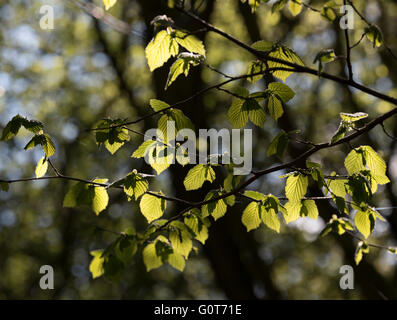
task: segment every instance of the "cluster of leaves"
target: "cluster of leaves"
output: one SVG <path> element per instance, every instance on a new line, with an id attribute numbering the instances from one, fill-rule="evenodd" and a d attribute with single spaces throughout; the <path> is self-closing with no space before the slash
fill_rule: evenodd
<path id="1" fill-rule="evenodd" d="M 90 270 L 94 278 L 104 275 L 116 278 L 124 268 L 132 263 L 135 255 L 140 252 L 148 272 L 166 263 L 182 271 L 191 252 L 195 250 L 194 241 L 204 244 L 207 238 L 210 221 L 219 219 L 227 213 L 228 208 L 236 205 L 235 196 L 241 196 L 250 201 L 242 213 L 241 219 L 248 232 L 259 228 L 262 223 L 279 234 L 282 220 L 288 225 L 301 217 L 317 219 L 319 212 L 315 201 L 305 197 L 310 183 L 315 183 L 333 198 L 336 213 L 323 230 L 322 235 L 333 231 L 340 235 L 357 230 L 366 238 L 357 246 L 356 259 L 357 265 L 369 250 L 366 240 L 374 230 L 376 221 L 385 219 L 368 203 L 379 186 L 389 182 L 384 161 L 370 146 L 361 146 L 349 152 L 344 163 L 349 176 L 339 176 L 334 172 L 326 179 L 320 164 L 307 161 L 306 167 L 282 176 L 286 178 L 285 191 L 286 202 L 271 194 L 266 195 L 252 190 L 245 191 L 243 195 L 234 192 L 243 178 L 229 174 L 221 186 L 208 192 L 202 205 L 187 209 L 184 213 L 167 220 L 163 218 L 167 207 L 167 197 L 161 192 L 149 191 L 149 183 L 146 175 L 133 170 L 124 177 L 112 183 L 105 179 L 96 178 L 89 182 L 80 180 L 71 187 L 65 196 L 63 203 L 64 207 L 88 206 L 97 216 L 107 208 L 109 200 L 107 190 L 112 187 L 122 189 L 129 201 L 139 201 L 140 212 L 148 223 L 148 227 L 142 234 L 130 229 L 124 232 L 104 250 L 92 251 Z M 166 64 L 171 57 L 177 57 L 171 66 L 165 88 L 169 87 L 181 74 L 188 76 L 190 69 L 204 61 L 206 53 L 203 43 L 192 34 L 174 28 L 173 20 L 165 16 L 158 16 L 152 22 L 156 33 L 145 50 L 150 72 Z M 135 158 L 146 158 L 157 174 L 162 174 L 175 160 L 182 166 L 190 163 L 186 148 L 177 142 L 176 131 L 187 128 L 194 129 L 193 123 L 183 112 L 160 100 L 152 99 L 150 105 L 154 112 L 160 116 L 157 125 L 158 136 L 163 138 L 146 140 L 131 155 Z M 282 82 L 268 83 L 265 91 L 252 93 L 240 86 L 232 94 L 236 97 L 228 111 L 228 118 L 234 128 L 243 128 L 250 120 L 255 126 L 263 127 L 267 112 L 276 121 L 284 114 L 283 105 L 294 97 L 294 91 Z M 24 149 L 41 145 L 45 155 L 37 164 L 35 177 L 42 177 L 47 171 L 49 158 L 55 153 L 55 147 L 50 137 L 43 132 L 43 125 L 39 122 L 16 115 L 6 126 L 2 135 L 2 140 L 8 140 L 15 136 L 22 126 L 34 135 Z M 98 146 L 103 145 L 112 155 L 131 139 L 122 119 L 104 119 L 97 125 L 96 140 Z M 248 65 L 249 82 L 255 83 L 268 73 L 284 82 L 293 73 L 280 62 L 255 60 Z M 204 164 L 197 164 L 190 169 L 183 181 L 186 191 L 201 189 L 205 183 L 213 183 L 216 178 L 215 165 L 209 161 Z M 304 66 L 303 61 L 294 51 L 280 44 L 258 41 L 251 46 L 266 56 Z M 337 132 L 332 138 L 331 143 L 336 143 L 354 128 L 357 121 L 368 116 L 363 113 L 341 113 L 341 122 Z M 274 138 L 267 151 L 268 156 L 276 155 L 281 158 L 289 140 L 289 134 L 283 131 Z M 280 10 L 288 3 L 292 15 L 298 15 L 303 5 L 300 0 L 279 0 L 273 3 L 272 12 Z M 314 61 L 319 63 L 319 73 L 323 64 L 332 61 L 337 57 L 332 49 L 319 52 Z M 322 7 L 321 14 L 329 20 L 335 20 L 336 1 L 329 1 Z M 381 44 L 381 34 L 376 27 L 371 26 L 365 31 L 368 38 L 377 46 Z M 269 2 L 266 0 L 247 0 L 254 11 L 261 2 Z M 103 0 L 107 10 L 116 4 L 117 0 Z M 351 208 L 355 211 L 354 222 L 349 219 Z M 1 183 L 1 189 L 7 191 L 8 183 Z M 175 130 L 169 130 L 169 121 L 175 124 Z M 389 252 L 396 253 L 395 248 L 390 248 Z M 180 52 L 182 47 L 188 51 Z"/>
<path id="2" fill-rule="evenodd" d="M 28 120 L 27 118 L 23 117 L 18 114 L 11 119 L 3 130 L 1 138 L 2 141 L 7 141 L 11 139 L 18 134 L 22 127 L 34 134 L 33 136 L 25 146 L 24 149 L 28 150 L 35 147 L 39 145 L 41 146 L 44 153 L 44 156 L 38 161 L 35 172 L 37 178 L 44 176 L 47 171 L 48 167 L 48 159 L 55 154 L 56 149 L 54 143 L 51 138 L 48 134 L 44 133 L 44 127 L 42 123 L 36 120 Z"/>
<path id="3" fill-rule="evenodd" d="M 191 252 L 198 249 L 194 246 L 194 241 L 204 244 L 208 237 L 208 232 L 209 220 L 202 217 L 199 209 L 193 209 L 183 214 L 183 221 L 170 221 L 162 219 L 156 221 L 150 225 L 146 233 L 142 234 L 130 228 L 124 232 L 104 250 L 97 250 L 90 252 L 93 257 L 89 267 L 94 279 L 103 275 L 112 278 L 116 278 L 123 270 L 126 267 L 133 263 L 133 258 L 138 251 L 142 255 L 143 261 L 148 271 L 158 268 L 164 264 L 167 263 L 179 271 L 183 271 L 187 260 Z"/>

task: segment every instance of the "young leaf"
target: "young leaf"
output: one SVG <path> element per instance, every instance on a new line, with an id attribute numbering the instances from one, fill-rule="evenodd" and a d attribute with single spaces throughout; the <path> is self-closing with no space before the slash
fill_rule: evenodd
<path id="1" fill-rule="evenodd" d="M 89 271 L 91 272 L 93 279 L 97 278 L 103 275 L 104 273 L 104 268 L 103 266 L 105 259 L 102 255 L 103 254 L 103 250 L 94 250 L 96 251 L 91 251 L 90 253 L 93 257 L 93 258 L 89 266 Z"/>
<path id="2" fill-rule="evenodd" d="M 306 216 L 312 219 L 317 219 L 319 214 L 317 206 L 314 200 L 304 200 L 302 203 L 301 213 L 302 211 L 305 217 Z"/>
<path id="3" fill-rule="evenodd" d="M 117 0 L 103 0 L 104 6 L 105 4 L 105 9 L 108 10 L 116 4 Z"/>
<path id="4" fill-rule="evenodd" d="M 235 99 L 232 104 L 228 111 L 228 118 L 234 129 L 235 128 L 242 128 L 247 124 L 248 120 L 249 110 L 248 110 L 244 108 L 243 107 L 245 100 L 239 99 Z"/>
<path id="5" fill-rule="evenodd" d="M 227 210 L 227 205 L 224 199 L 219 199 L 221 200 L 214 201 L 202 206 L 202 213 L 203 217 L 206 217 L 210 215 L 216 220 L 224 216 Z M 209 192 L 205 198 L 205 201 L 213 199 L 221 195 L 222 194 L 215 190 Z"/>
<path id="6" fill-rule="evenodd" d="M 369 253 L 369 247 L 365 242 L 361 241 L 358 244 L 355 254 L 355 262 L 357 266 L 361 261 L 364 253 L 367 254 Z"/>
<path id="7" fill-rule="evenodd" d="M 252 202 L 246 207 L 247 208 L 243 211 L 242 220 L 243 225 L 247 228 L 247 232 L 256 229 L 260 226 L 262 219 L 262 214 L 263 206 L 258 202 Z"/>
<path id="8" fill-rule="evenodd" d="M 295 173 L 295 174 L 289 176 L 287 180 L 285 189 L 286 197 L 287 197 L 289 201 L 293 203 L 300 202 L 306 193 L 308 185 L 308 180 L 307 176 L 304 175 L 299 173 Z"/>
<path id="9" fill-rule="evenodd" d="M 144 194 L 141 199 L 140 204 L 140 208 L 141 212 L 147 220 L 149 224 L 150 223 L 155 220 L 158 219 L 163 215 L 166 208 L 166 200 L 150 194 Z"/>
<path id="10" fill-rule="evenodd" d="M 170 69 L 165 88 L 165 90 L 176 80 L 179 75 L 184 74 L 187 76 L 189 72 L 190 66 L 190 62 L 184 59 L 177 59 L 173 64 Z"/>
<path id="11" fill-rule="evenodd" d="M 184 270 L 186 262 L 182 255 L 174 252 L 168 256 L 168 263 L 174 268 L 182 272 Z"/>
<path id="12" fill-rule="evenodd" d="M 193 35 L 190 35 L 186 33 L 179 30 L 178 30 L 176 31 L 175 32 L 175 39 L 179 44 L 190 52 L 199 54 L 204 57 L 206 56 L 206 52 L 203 43 L 197 38 Z"/>
<path id="13" fill-rule="evenodd" d="M 367 113 L 359 112 L 353 114 L 349 113 L 345 113 L 341 112 L 340 115 L 341 119 L 346 122 L 355 122 L 365 118 L 369 116 L 368 115 Z"/>
<path id="14" fill-rule="evenodd" d="M 163 101 L 156 99 L 150 99 L 150 101 L 149 102 L 153 110 L 156 112 L 166 109 L 170 108 L 170 105 Z"/>
<path id="15" fill-rule="evenodd" d="M 289 3 L 289 9 L 292 15 L 295 16 L 299 14 L 301 12 L 302 8 L 302 4 L 300 0 L 290 0 Z"/>
<path id="16" fill-rule="evenodd" d="M 162 30 L 156 34 L 154 38 L 150 41 L 145 50 L 146 56 L 150 70 L 153 71 L 161 66 L 168 61 L 171 56 L 176 56 L 178 52 L 178 44 L 171 36 L 166 30 Z"/>
<path id="17" fill-rule="evenodd" d="M 263 76 L 263 74 L 258 74 L 256 73 L 264 73 L 265 68 L 266 70 L 264 63 L 260 61 L 256 60 L 257 61 L 251 61 L 248 67 L 248 74 L 251 74 L 252 76 L 246 79 L 249 81 L 254 84 L 260 80 Z M 252 75 L 255 74 L 256 74 L 258 75 Z"/>
<path id="18" fill-rule="evenodd" d="M 261 40 L 252 44 L 251 47 L 255 49 L 256 50 L 266 52 L 271 51 L 273 47 L 273 44 L 274 43 L 263 40 Z"/>
<path id="19" fill-rule="evenodd" d="M 131 157 L 138 158 L 140 158 L 145 157 L 148 152 L 153 148 L 156 143 L 156 141 L 152 140 L 148 140 L 144 141 L 132 155 Z"/>
<path id="20" fill-rule="evenodd" d="M 276 121 L 282 116 L 284 112 L 283 107 L 281 102 L 276 96 L 272 95 L 268 98 L 268 102 L 267 106 L 269 111 L 270 116 Z"/>
<path id="21" fill-rule="evenodd" d="M 288 224 L 297 220 L 298 219 L 299 219 L 302 206 L 302 203 L 300 202 L 296 202 L 288 201 L 284 206 L 284 207 L 286 211 L 284 214 L 284 219 L 287 224 Z"/>
<path id="22" fill-rule="evenodd" d="M 262 218 L 263 223 L 268 227 L 278 233 L 280 232 L 280 222 L 277 215 L 280 205 L 279 200 L 275 197 L 271 195 L 268 195 L 263 203 Z"/>
<path id="23" fill-rule="evenodd" d="M 277 45 L 272 51 L 269 55 L 270 56 L 276 58 L 303 66 L 304 64 L 300 57 L 292 50 L 286 47 L 281 45 Z M 280 79 L 284 82 L 292 73 L 291 71 L 279 70 L 273 72 L 274 76 Z M 268 64 L 269 68 L 287 68 L 288 70 L 288 67 L 281 63 L 277 62 L 269 61 Z"/>
<path id="24" fill-rule="evenodd" d="M 71 208 L 81 205 L 85 205 L 90 206 L 93 211 L 98 215 L 107 207 L 109 199 L 106 189 L 104 187 L 91 185 L 81 182 L 79 182 L 72 187 L 68 192 L 65 197 L 63 202 L 63 206 Z M 108 179 L 96 179 L 92 182 L 101 183 L 105 183 Z"/>
<path id="25" fill-rule="evenodd" d="M 372 211 L 368 210 L 369 211 L 358 211 L 355 216 L 355 220 L 354 218 L 356 228 L 363 234 L 365 238 L 368 238 L 369 236 L 372 232 L 374 230 L 376 217 L 374 215 Z"/>
<path id="26" fill-rule="evenodd" d="M 187 230 L 185 225 L 179 221 L 175 221 L 171 223 L 170 227 L 171 231 L 170 230 L 169 238 L 173 248 L 174 252 L 175 252 L 182 255 L 183 256 L 187 259 L 191 251 L 193 246 L 191 238 L 191 236 Z M 179 226 L 181 225 L 184 227 L 176 227 Z"/>
<path id="27" fill-rule="evenodd" d="M 112 126 L 119 125 L 123 122 L 119 119 L 114 120 L 108 119 L 104 119 L 98 124 L 97 128 L 101 128 L 96 131 L 96 140 L 99 147 L 102 143 L 111 154 L 113 154 L 127 142 L 131 139 L 126 128 L 119 127 L 115 127 L 111 128 Z"/>
<path id="28" fill-rule="evenodd" d="M 281 158 L 287 146 L 289 141 L 289 137 L 288 134 L 283 131 L 277 135 L 273 140 L 269 146 L 267 150 L 266 155 L 269 157 L 273 155 L 277 155 L 278 158 Z"/>
<path id="29" fill-rule="evenodd" d="M 107 206 L 109 201 L 109 197 L 105 188 L 103 187 L 93 186 L 88 187 L 94 190 L 94 194 L 92 202 L 92 209 L 98 216 L 100 212 L 101 212 L 106 209 Z M 95 179 L 94 182 L 102 183 L 108 181 L 105 179 L 106 180 L 101 179 Z"/>
<path id="30" fill-rule="evenodd" d="M 211 166 L 202 164 L 199 164 L 194 167 L 190 169 L 184 180 L 184 185 L 187 191 L 199 189 L 203 185 L 205 181 L 213 182 L 215 179 L 215 173 Z"/>
<path id="31" fill-rule="evenodd" d="M 42 177 L 46 174 L 48 167 L 48 161 L 43 157 L 38 161 L 35 171 L 36 178 L 38 178 Z"/>
<path id="32" fill-rule="evenodd" d="M 18 114 L 11 119 L 6 126 L 3 131 L 2 136 L 0 140 L 6 141 L 18 134 L 19 130 L 22 126 L 29 131 L 35 134 L 39 134 L 42 130 L 44 125 L 40 122 L 35 120 L 29 120 L 23 117 L 22 117 Z"/>
<path id="33" fill-rule="evenodd" d="M 190 215 L 184 218 L 184 222 L 195 234 L 195 238 L 203 244 L 205 243 L 205 242 L 208 238 L 208 230 L 207 226 L 200 217 L 195 214 L 190 214 Z"/>
<path id="34" fill-rule="evenodd" d="M 123 187 L 124 191 L 129 198 L 135 197 L 135 201 L 136 200 L 147 191 L 148 187 L 148 183 L 146 179 L 145 179 L 140 175 L 133 172 L 130 172 L 124 179 Z"/>
<path id="35" fill-rule="evenodd" d="M 143 256 L 143 260 L 146 267 L 147 272 L 148 272 L 153 269 L 155 269 L 161 266 L 162 266 L 163 262 L 161 257 L 157 255 L 156 247 L 155 243 L 150 243 L 144 248 L 142 254 Z"/>
<path id="36" fill-rule="evenodd" d="M 282 83 L 274 82 L 269 84 L 268 89 L 271 93 L 276 95 L 285 103 L 292 99 L 295 95 L 294 91 L 286 85 Z"/>
<path id="37" fill-rule="evenodd" d="M 368 39 L 368 40 L 372 42 L 374 48 L 376 47 L 380 47 L 383 43 L 383 37 L 382 33 L 379 28 L 375 25 L 368 26 L 370 27 L 365 28 L 365 33 Z"/>

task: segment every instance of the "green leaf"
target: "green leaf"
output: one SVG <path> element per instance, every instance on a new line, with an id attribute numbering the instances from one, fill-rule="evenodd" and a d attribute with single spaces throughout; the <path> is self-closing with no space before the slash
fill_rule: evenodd
<path id="1" fill-rule="evenodd" d="M 327 182 L 327 186 L 331 189 L 332 193 L 338 197 L 345 198 L 346 192 L 345 183 L 346 185 L 347 181 L 346 179 L 329 179 Z"/>
<path id="2" fill-rule="evenodd" d="M 125 236 L 121 236 L 123 237 L 118 241 L 115 251 L 116 257 L 126 265 L 130 264 L 133 258 L 136 253 L 138 248 L 138 244 L 135 238 Z"/>
<path id="3" fill-rule="evenodd" d="M 376 47 L 380 47 L 383 43 L 383 36 L 381 31 L 376 25 L 372 25 L 366 28 L 365 29 L 365 33 L 368 40 L 372 42 L 374 48 Z"/>
<path id="4" fill-rule="evenodd" d="M 104 6 L 105 4 L 105 9 L 108 10 L 116 4 L 117 0 L 103 0 Z"/>
<path id="5" fill-rule="evenodd" d="M 46 134 L 44 134 L 45 141 L 42 143 L 42 147 L 45 154 L 47 158 L 51 157 L 55 152 L 56 151 L 55 146 L 50 137 Z"/>
<path id="6" fill-rule="evenodd" d="M 285 103 L 292 99 L 295 95 L 294 91 L 286 85 L 282 83 L 274 82 L 269 84 L 268 89 L 270 92 L 276 95 Z"/>
<path id="7" fill-rule="evenodd" d="M 213 182 L 215 179 L 215 173 L 211 166 L 202 164 L 199 164 L 194 167 L 190 169 L 184 180 L 184 185 L 187 191 L 194 190 L 201 188 L 205 181 Z"/>
<path id="8" fill-rule="evenodd" d="M 35 135 L 27 144 L 24 148 L 26 150 L 30 149 L 37 146 L 37 145 L 41 145 L 45 154 L 47 159 L 48 158 L 50 157 L 56 152 L 54 144 L 51 139 L 47 134 L 38 134 L 40 135 Z"/>
<path id="9" fill-rule="evenodd" d="M 337 17 L 333 8 L 337 6 L 335 2 L 333 1 L 328 1 L 323 7 L 320 12 L 322 17 L 327 20 L 331 22 L 335 20 L 336 18 Z"/>
<path id="10" fill-rule="evenodd" d="M 277 45 L 274 49 L 269 55 L 270 56 L 276 58 L 303 66 L 304 64 L 300 57 L 292 50 L 286 47 L 281 45 Z M 273 72 L 273 75 L 278 78 L 284 81 L 293 73 L 289 71 L 279 70 Z M 268 64 L 269 68 L 289 68 L 289 67 L 281 63 L 277 62 L 269 61 Z"/>
<path id="11" fill-rule="evenodd" d="M 275 196 L 269 195 L 269 197 L 268 195 L 263 203 L 262 218 L 263 223 L 268 227 L 278 233 L 280 232 L 280 222 L 277 215 L 280 206 L 279 201 Z"/>
<path id="12" fill-rule="evenodd" d="M 242 218 L 242 222 L 245 227 L 247 228 L 247 232 L 256 229 L 260 226 L 262 219 L 262 214 L 264 207 L 258 202 L 251 202 L 246 208 L 243 212 Z"/>
<path id="13" fill-rule="evenodd" d="M 107 207 L 109 199 L 106 189 L 103 187 L 91 185 L 81 182 L 79 182 L 72 187 L 68 192 L 65 197 L 63 202 L 63 206 L 72 208 L 81 205 L 85 205 L 90 206 L 93 211 L 98 215 Z M 96 179 L 92 182 L 100 183 L 104 183 L 108 180 L 104 179 Z"/>
<path id="14" fill-rule="evenodd" d="M 300 202 L 296 202 L 288 201 L 284 206 L 284 207 L 286 211 L 284 214 L 284 219 L 287 224 L 288 224 L 297 220 L 298 219 L 299 219 L 302 206 L 302 203 Z"/>
<path id="15" fill-rule="evenodd" d="M 148 152 L 153 148 L 156 143 L 156 141 L 152 140 L 148 140 L 144 141 L 132 155 L 132 157 L 136 158 L 140 158 L 145 157 Z"/>
<path id="16" fill-rule="evenodd" d="M 355 254 L 355 261 L 357 266 L 361 261 L 364 253 L 367 254 L 369 253 L 369 247 L 365 242 L 361 241 L 358 244 Z"/>
<path id="17" fill-rule="evenodd" d="M 388 250 L 389 252 L 397 255 L 397 248 L 395 247 L 389 247 Z"/>
<path id="18" fill-rule="evenodd" d="M 316 56 L 313 62 L 314 63 L 318 62 L 321 63 L 328 63 L 333 61 L 336 59 L 336 55 L 334 49 L 327 49 L 320 51 Z"/>
<path id="19" fill-rule="evenodd" d="M 295 16 L 299 14 L 301 12 L 302 8 L 302 4 L 300 0 L 290 0 L 289 3 L 289 9 L 292 15 Z"/>
<path id="20" fill-rule="evenodd" d="M 331 140 L 332 145 L 334 143 L 335 143 L 341 139 L 345 137 L 345 135 L 348 131 L 349 130 L 349 126 L 343 121 L 342 120 L 338 128 L 338 129 L 334 135 L 333 136 Z"/>
<path id="21" fill-rule="evenodd" d="M 304 175 L 299 173 L 295 173 L 295 174 L 289 176 L 287 180 L 285 190 L 286 196 L 290 202 L 294 203 L 298 202 L 302 201 L 301 200 L 305 195 L 307 190 L 308 184 L 308 180 L 307 176 Z"/>
<path id="22" fill-rule="evenodd" d="M 149 151 L 147 161 L 156 172 L 158 175 L 168 168 L 171 164 L 173 164 L 174 159 L 174 155 L 173 150 L 168 149 L 167 147 L 158 143 L 157 144 L 152 146 Z"/>
<path id="23" fill-rule="evenodd" d="M 268 102 L 267 106 L 269 111 L 270 116 L 276 121 L 283 115 L 284 111 L 283 112 L 283 107 L 281 102 L 276 96 L 272 95 L 268 98 Z"/>
<path id="24" fill-rule="evenodd" d="M 153 110 L 156 112 L 166 109 L 170 108 L 170 105 L 163 101 L 155 99 L 150 99 L 150 101 L 149 102 Z"/>
<path id="25" fill-rule="evenodd" d="M 215 221 L 220 218 L 224 216 L 227 210 L 227 205 L 223 198 L 219 200 L 215 201 L 214 201 L 202 206 L 202 211 L 203 217 L 208 217 L 206 216 L 210 215 L 213 217 Z M 207 201 L 218 197 L 222 194 L 215 190 L 209 192 L 205 198 L 205 201 Z"/>
<path id="26" fill-rule="evenodd" d="M 385 161 L 369 146 L 362 146 L 361 148 L 364 152 L 364 157 L 366 166 L 367 166 L 373 175 L 378 176 L 385 176 L 386 174 L 386 169 L 387 169 Z"/>
<path id="27" fill-rule="evenodd" d="M 173 248 L 176 253 L 180 254 L 186 258 L 187 259 L 193 247 L 191 236 L 187 230 L 186 229 L 185 225 L 179 221 L 175 221 L 171 223 L 170 228 L 169 238 Z M 176 226 L 180 225 L 181 223 L 183 226 L 182 228 Z"/>
<path id="28" fill-rule="evenodd" d="M 366 238 L 370 237 L 369 236 L 372 232 L 374 230 L 376 217 L 374 215 L 372 211 L 368 210 L 369 211 L 359 211 L 356 213 L 354 221 L 355 221 L 355 225 L 358 230 Z"/>
<path id="29" fill-rule="evenodd" d="M 244 195 L 250 198 L 261 201 L 266 199 L 266 196 L 263 194 L 256 191 L 246 190 L 244 193 Z"/>
<path id="30" fill-rule="evenodd" d="M 226 192 L 229 192 L 236 188 L 239 184 L 243 178 L 243 176 L 238 176 L 231 174 L 229 174 L 224 181 L 224 188 Z"/>
<path id="31" fill-rule="evenodd" d="M 265 52 L 270 51 L 271 51 L 273 47 L 273 43 L 268 41 L 262 40 L 261 40 L 252 44 L 251 47 L 255 49 L 256 50 Z"/>
<path id="32" fill-rule="evenodd" d="M 273 155 L 277 155 L 277 157 L 281 158 L 289 142 L 289 138 L 288 134 L 283 131 L 277 135 L 272 141 L 268 148 L 266 153 L 267 157 L 269 157 Z"/>
<path id="33" fill-rule="evenodd" d="M 38 161 L 35 171 L 36 178 L 38 178 L 42 177 L 46 174 L 48 167 L 48 161 L 43 157 Z"/>
<path id="34" fill-rule="evenodd" d="M 265 69 L 266 69 L 264 64 L 263 63 L 263 62 L 257 60 L 250 62 L 250 63 L 248 67 L 248 72 L 246 73 L 251 74 L 264 73 Z M 259 74 L 247 78 L 247 80 L 251 82 L 251 83 L 255 83 L 259 81 L 263 76 L 263 74 Z"/>
<path id="35" fill-rule="evenodd" d="M 162 259 L 157 254 L 156 247 L 155 243 L 150 243 L 144 248 L 142 253 L 143 257 L 143 260 L 147 270 L 147 272 L 154 269 L 159 268 L 163 263 Z"/>
<path id="36" fill-rule="evenodd" d="M 98 124 L 97 128 L 103 128 L 96 131 L 96 140 L 98 145 L 104 144 L 107 150 L 112 154 L 113 154 L 127 142 L 131 139 L 126 128 L 119 127 L 115 127 L 111 128 L 113 126 L 122 124 L 122 120 L 118 119 L 114 120 L 108 119 L 104 119 Z"/>
<path id="37" fill-rule="evenodd" d="M 190 35 L 186 33 L 179 30 L 178 29 L 175 33 L 175 39 L 179 44 L 190 52 L 196 53 L 201 55 L 205 58 L 206 54 L 205 48 L 201 40 L 200 40 L 193 35 Z"/>
<path id="38" fill-rule="evenodd" d="M 174 140 L 177 132 L 183 129 L 187 129 L 188 128 L 194 130 L 194 126 L 189 118 L 185 116 L 181 110 L 177 109 L 170 109 L 159 119 L 158 124 L 158 128 L 162 133 L 165 141 Z M 171 135 L 168 135 L 168 129 L 172 129 L 170 131 Z M 174 126 L 175 132 L 172 132 Z M 170 128 L 167 127 L 170 126 Z"/>
<path id="39" fill-rule="evenodd" d="M 94 257 L 91 262 L 89 266 L 89 271 L 91 272 L 93 279 L 97 278 L 103 275 L 104 273 L 104 268 L 103 266 L 105 259 L 106 258 L 102 257 L 103 250 L 94 250 L 96 251 L 91 251 L 90 254 Z"/>
<path id="40" fill-rule="evenodd" d="M 366 169 L 364 165 L 364 154 L 360 148 L 356 148 L 349 153 L 344 162 L 346 170 L 348 171 L 349 175 L 362 171 Z"/>
<path id="41" fill-rule="evenodd" d="M 186 262 L 182 255 L 174 252 L 170 254 L 168 258 L 168 263 L 174 268 L 182 272 L 184 270 Z"/>
<path id="42" fill-rule="evenodd" d="M 150 41 L 145 50 L 146 57 L 149 65 L 150 71 L 153 71 L 161 66 L 168 61 L 171 56 L 176 56 L 178 52 L 178 44 L 171 36 L 166 30 L 162 30 L 156 34 L 154 38 Z"/>
<path id="43" fill-rule="evenodd" d="M 366 166 L 368 168 L 373 176 L 378 177 L 380 181 L 388 181 L 386 174 L 386 169 L 387 169 L 385 161 L 369 146 L 361 146 L 358 148 L 356 148 L 349 153 L 345 160 L 345 166 L 347 170 L 350 175 L 366 170 Z M 380 178 L 384 176 L 384 179 Z"/>
<path id="44" fill-rule="evenodd" d="M 277 0 L 273 5 L 271 11 L 272 9 L 272 13 L 277 12 L 275 11 L 280 11 L 288 1 L 289 0 Z"/>
<path id="45" fill-rule="evenodd" d="M 189 72 L 190 66 L 190 64 L 188 60 L 184 59 L 177 59 L 173 64 L 170 69 L 165 88 L 165 90 L 176 80 L 179 75 L 184 74 L 187 76 Z"/>
<path id="46" fill-rule="evenodd" d="M 242 128 L 247 124 L 248 120 L 249 110 L 243 107 L 245 100 L 237 99 L 235 100 L 234 100 L 231 106 L 228 111 L 228 118 L 234 129 L 235 128 Z"/>
<path id="47" fill-rule="evenodd" d="M 149 224 L 150 223 L 155 220 L 160 218 L 163 215 L 166 208 L 166 200 L 150 194 L 144 194 L 141 199 L 140 204 L 140 208 L 141 212 L 147 220 Z"/>
<path id="48" fill-rule="evenodd" d="M 195 238 L 203 244 L 205 243 L 205 242 L 208 238 L 208 230 L 207 226 L 203 221 L 203 220 L 196 215 L 194 214 L 190 214 L 190 215 L 184 218 L 184 223 L 194 232 L 195 236 Z"/>
<path id="49" fill-rule="evenodd" d="M 131 172 L 126 176 L 124 180 L 123 187 L 124 191 L 129 198 L 135 197 L 135 201 L 136 200 L 147 191 L 148 187 L 148 183 L 146 179 L 145 179 L 140 175 L 133 172 Z"/>
<path id="50" fill-rule="evenodd" d="M 348 122 L 355 122 L 365 118 L 368 117 L 368 113 L 358 112 L 353 114 L 349 113 L 340 113 L 340 116 L 343 121 Z"/>
<path id="51" fill-rule="evenodd" d="M 304 200 L 302 203 L 301 213 L 302 211 L 305 217 L 306 216 L 312 219 L 317 219 L 319 214 L 317 206 L 314 200 Z"/>
<path id="52" fill-rule="evenodd" d="M 2 136 L 0 140 L 6 141 L 12 138 L 16 135 L 17 135 L 21 127 L 22 126 L 29 131 L 35 134 L 36 134 L 40 133 L 43 129 L 43 125 L 41 122 L 34 120 L 29 120 L 23 117 L 22 117 L 18 114 L 11 119 L 6 126 L 3 131 Z"/>
<path id="53" fill-rule="evenodd" d="M 92 202 L 92 209 L 98 216 L 100 212 L 101 212 L 106 209 L 107 205 L 108 205 L 109 199 L 106 189 L 104 187 L 90 186 L 89 188 L 93 189 L 94 190 L 94 194 Z M 96 179 L 95 178 L 94 182 L 102 183 L 102 180 Z"/>

